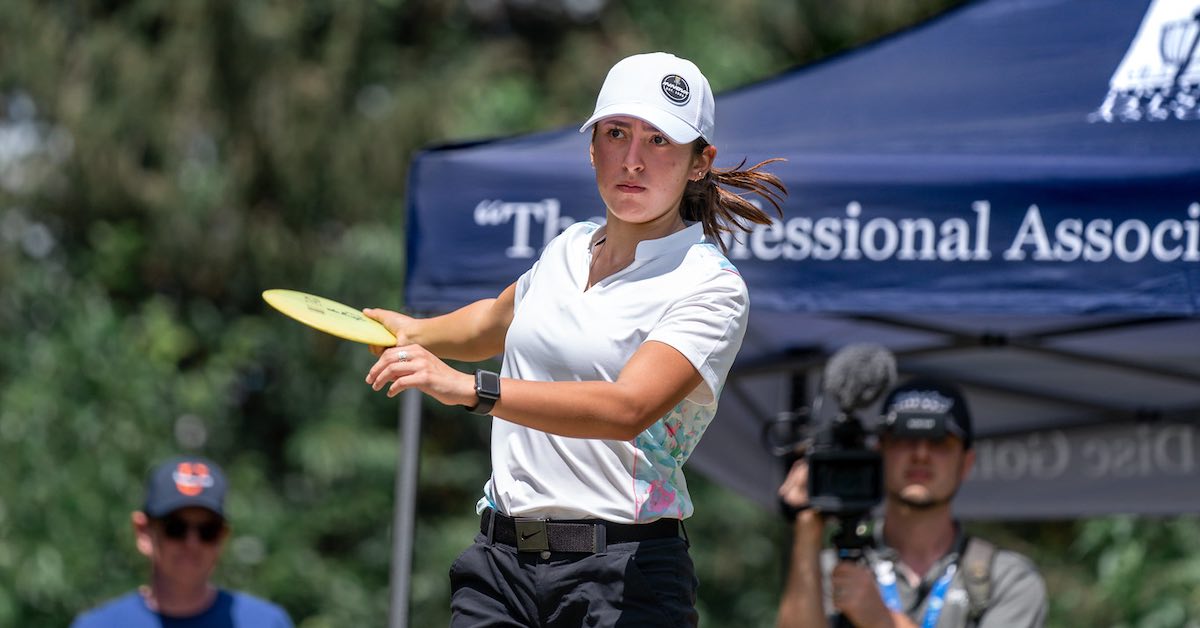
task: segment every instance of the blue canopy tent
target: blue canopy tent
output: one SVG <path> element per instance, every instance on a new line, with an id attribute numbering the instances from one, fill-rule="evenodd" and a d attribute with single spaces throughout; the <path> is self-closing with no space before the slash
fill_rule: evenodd
<path id="1" fill-rule="evenodd" d="M 977 470 L 956 504 L 963 517 L 1058 518 L 1117 512 L 1164 514 L 1200 509 L 1200 10 L 1200 0 L 982 0 L 870 45 L 717 97 L 718 167 L 782 156 L 773 169 L 791 189 L 783 219 L 730 243 L 729 255 L 749 284 L 752 314 L 747 338 L 722 398 L 721 412 L 687 466 L 770 506 L 783 469 L 763 439 L 764 424 L 820 394 L 820 371 L 828 355 L 850 342 L 879 342 L 896 353 L 902 375 L 940 375 L 964 382 L 980 440 Z M 535 135 L 429 149 L 416 158 L 410 174 L 406 305 L 415 312 L 438 313 L 497 294 L 531 265 L 546 242 L 570 223 L 604 215 L 587 158 L 587 137 L 570 128 Z"/>
<path id="2" fill-rule="evenodd" d="M 762 437 L 766 423 L 820 395 L 820 374 L 827 357 L 845 344 L 879 342 L 896 353 L 901 374 L 946 376 L 965 384 L 979 439 L 977 468 L 955 504 L 961 516 L 981 518 L 1065 518 L 1117 512 L 1168 514 L 1200 510 L 1200 70 L 1200 0 L 980 0 L 879 42 L 717 97 L 718 167 L 782 156 L 773 169 L 791 189 L 783 219 L 730 243 L 729 255 L 749 284 L 752 314 L 747 338 L 722 396 L 721 411 L 687 466 L 770 507 L 784 468 Z M 497 294 L 531 265 L 546 242 L 571 222 L 604 215 L 587 158 L 587 138 L 570 128 L 535 135 L 430 149 L 417 156 L 410 174 L 406 302 L 412 311 L 437 314 Z M 419 404 L 410 402 L 403 411 L 409 460 L 415 457 Z M 398 514 L 411 496 L 415 464 L 398 485 Z"/>

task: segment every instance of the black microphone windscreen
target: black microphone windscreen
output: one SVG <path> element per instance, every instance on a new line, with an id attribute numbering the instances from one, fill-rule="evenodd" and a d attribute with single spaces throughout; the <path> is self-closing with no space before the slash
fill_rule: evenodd
<path id="1" fill-rule="evenodd" d="M 896 361 L 894 355 L 881 345 L 866 343 L 858 343 L 846 346 L 834 353 L 827 363 L 824 373 L 824 389 L 838 404 L 842 411 L 847 412 L 870 405 L 892 386 L 896 378 Z"/>

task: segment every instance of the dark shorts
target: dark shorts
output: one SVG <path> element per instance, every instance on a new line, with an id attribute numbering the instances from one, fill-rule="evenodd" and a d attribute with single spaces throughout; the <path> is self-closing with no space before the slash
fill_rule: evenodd
<path id="1" fill-rule="evenodd" d="M 677 537 L 608 544 L 599 553 L 519 551 L 511 545 L 490 541 L 484 533 L 451 565 L 451 627 L 458 628 L 487 626 L 528 627 L 558 626 L 653 627 L 695 626 L 699 623 L 695 605 L 698 583 L 685 539 Z"/>

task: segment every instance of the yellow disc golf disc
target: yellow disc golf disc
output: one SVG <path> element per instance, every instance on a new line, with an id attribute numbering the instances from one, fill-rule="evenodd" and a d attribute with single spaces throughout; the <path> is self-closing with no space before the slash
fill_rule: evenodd
<path id="1" fill-rule="evenodd" d="M 326 298 L 298 291 L 283 289 L 271 289 L 263 292 L 262 296 L 265 301 L 280 312 L 304 324 L 329 334 L 348 340 L 376 346 L 392 346 L 396 344 L 396 337 L 380 323 L 367 317 L 359 310 Z"/>

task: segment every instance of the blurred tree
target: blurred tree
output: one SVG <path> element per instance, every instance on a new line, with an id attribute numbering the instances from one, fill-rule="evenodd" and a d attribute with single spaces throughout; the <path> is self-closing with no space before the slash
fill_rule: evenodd
<path id="1" fill-rule="evenodd" d="M 665 48 L 698 61 L 718 91 L 745 84 L 906 26 L 955 4 L 955 0 L 734 1 L 516 0 L 234 1 L 93 0 L 73 3 L 7 0 L 0 9 L 0 458 L 0 626 L 62 626 L 78 611 L 134 587 L 146 574 L 133 546 L 127 514 L 140 505 L 144 472 L 156 461 L 178 450 L 200 451 L 224 463 L 233 483 L 230 507 L 235 529 L 220 576 L 224 582 L 278 601 L 305 627 L 384 625 L 387 614 L 396 403 L 366 389 L 361 379 L 372 358 L 365 350 L 292 323 L 263 305 L 262 289 L 293 286 L 352 304 L 401 308 L 405 182 L 411 154 L 431 143 L 513 134 L 573 124 L 590 112 L 597 87 L 612 62 L 635 51 Z M 1034 529 L 1052 582 L 1069 593 L 1054 597 L 1056 625 L 1072 625 L 1073 605 L 1125 625 L 1176 626 L 1200 618 L 1196 564 L 1186 540 L 1196 521 L 1148 522 L 1115 519 Z M 488 473 L 487 423 L 430 404 L 426 406 L 411 624 L 444 626 L 448 616 L 446 571 L 477 525 L 472 506 Z M 771 514 L 691 474 L 699 514 L 688 523 L 701 582 L 701 616 L 710 625 L 771 625 L 782 566 L 785 526 Z"/>

